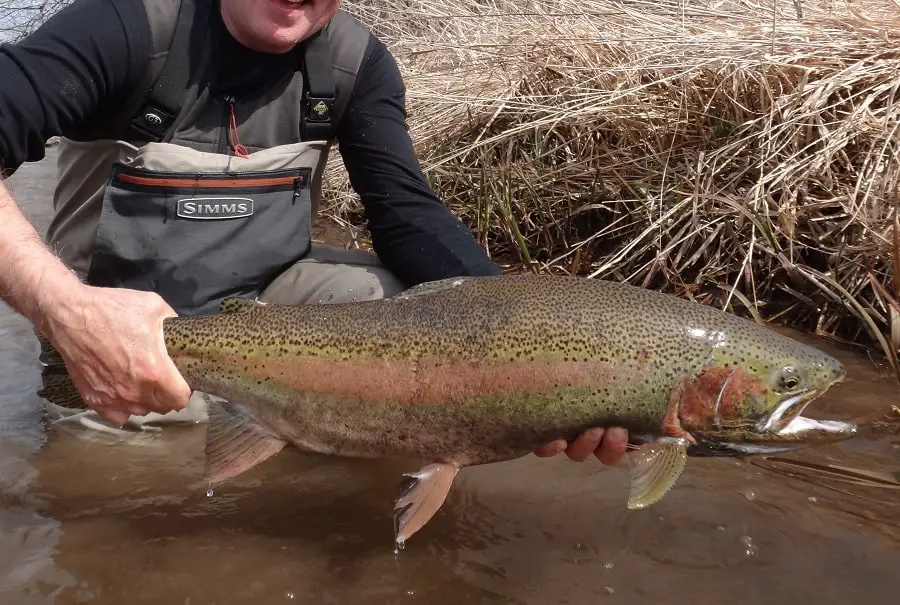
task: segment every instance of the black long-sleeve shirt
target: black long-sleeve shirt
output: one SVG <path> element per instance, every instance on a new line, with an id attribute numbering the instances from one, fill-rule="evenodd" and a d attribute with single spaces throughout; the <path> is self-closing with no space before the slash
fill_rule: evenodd
<path id="1" fill-rule="evenodd" d="M 338 147 L 354 190 L 360 195 L 375 250 L 386 267 L 407 285 L 445 277 L 494 274 L 501 272 L 478 245 L 469 231 L 432 192 L 423 176 L 406 127 L 405 87 L 394 57 L 379 39 L 371 36 L 350 102 L 337 127 Z M 0 46 L 0 170 L 15 169 L 25 161 L 40 161 L 45 155 L 45 141 L 53 136 L 62 136 L 102 108 L 115 106 L 116 100 L 127 98 L 140 83 L 150 49 L 149 26 L 141 0 L 77 0 L 56 14 L 23 42 Z M 224 68 L 219 73 L 229 80 L 212 84 L 219 88 L 238 89 L 243 86 L 259 86 L 269 71 L 283 68 L 284 56 L 256 53 L 235 43 L 216 50 Z"/>

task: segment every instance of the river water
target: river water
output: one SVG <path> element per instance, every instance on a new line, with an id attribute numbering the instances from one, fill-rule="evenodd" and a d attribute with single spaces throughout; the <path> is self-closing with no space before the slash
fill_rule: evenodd
<path id="1" fill-rule="evenodd" d="M 335 459 L 288 450 L 246 474 L 217 487 L 210 497 L 202 480 L 204 425 L 180 427 L 132 443 L 47 425 L 42 421 L 36 345 L 29 323 L 0 306 L 0 603 L 7 605 L 70 604 L 160 604 L 175 605 L 381 603 L 459 604 L 464 603 L 646 603 L 710 605 L 797 603 L 886 605 L 900 603 L 900 490 L 815 481 L 732 460 L 690 460 L 685 475 L 663 502 L 639 512 L 625 510 L 626 474 L 621 468 L 606 469 L 594 459 L 579 465 L 561 456 L 548 460 L 529 456 L 512 462 L 463 470 L 440 513 L 397 554 L 393 553 L 391 505 L 403 472 L 412 468 L 401 461 Z M 880 417 L 900 402 L 896 383 L 863 353 L 821 341 L 811 341 L 845 361 L 851 376 L 810 409 L 823 417 Z M 876 470 L 900 471 L 900 434 L 865 429 L 858 439 L 785 457 Z M 43 162 L 24 166 L 7 184 L 40 230 L 46 227 L 54 177 L 54 151 Z"/>

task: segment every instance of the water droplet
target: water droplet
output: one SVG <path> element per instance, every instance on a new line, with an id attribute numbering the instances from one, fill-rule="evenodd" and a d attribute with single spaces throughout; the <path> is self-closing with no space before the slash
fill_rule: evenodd
<path id="1" fill-rule="evenodd" d="M 209 497 L 213 497 L 214 493 L 213 489 L 212 488 L 208 488 L 208 489 L 206 492 L 206 496 Z"/>
<path id="2" fill-rule="evenodd" d="M 812 503 L 816 503 L 817 501 L 817 497 L 813 496 L 811 496 L 807 499 Z"/>
<path id="3" fill-rule="evenodd" d="M 759 553 L 759 548 L 753 541 L 751 537 L 744 535 L 740 539 L 745 549 L 745 554 L 749 557 L 756 557 Z"/>
<path id="4" fill-rule="evenodd" d="M 415 594 L 413 590 L 407 590 L 406 593 L 407 595 L 412 596 Z"/>
<path id="5" fill-rule="evenodd" d="M 608 569 L 613 569 L 614 567 L 614 563 L 610 561 L 605 564 L 605 568 Z"/>
<path id="6" fill-rule="evenodd" d="M 748 500 L 753 501 L 756 499 L 756 494 L 754 490 L 752 489 L 747 489 L 744 493 L 745 496 Z"/>
<path id="7" fill-rule="evenodd" d="M 397 540 L 396 541 L 394 547 L 394 554 L 398 554 L 401 551 L 405 549 L 405 541 L 401 539 Z"/>
<path id="8" fill-rule="evenodd" d="M 286 592 L 285 595 L 288 600 L 294 600 L 295 598 L 295 593 L 291 592 Z"/>
<path id="9" fill-rule="evenodd" d="M 609 594 L 614 594 L 615 591 L 614 591 L 613 587 L 609 586 L 604 586 L 604 590 Z"/>
<path id="10" fill-rule="evenodd" d="M 716 527 L 718 531 L 724 531 L 726 526 L 720 525 Z"/>

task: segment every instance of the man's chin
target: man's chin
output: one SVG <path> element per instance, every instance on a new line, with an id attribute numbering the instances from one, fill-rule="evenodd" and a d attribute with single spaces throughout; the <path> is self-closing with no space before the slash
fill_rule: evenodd
<path id="1" fill-rule="evenodd" d="M 285 53 L 326 25 L 337 9 L 339 3 L 332 0 L 308 0 L 299 4 L 294 4 L 284 0 L 258 0 L 255 11 L 249 15 L 223 10 L 226 25 L 236 39 L 242 44 L 255 51 L 276 54 Z"/>

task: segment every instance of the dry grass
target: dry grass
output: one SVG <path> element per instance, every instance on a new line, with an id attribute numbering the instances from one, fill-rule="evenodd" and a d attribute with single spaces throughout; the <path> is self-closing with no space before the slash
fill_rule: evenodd
<path id="1" fill-rule="evenodd" d="M 492 257 L 520 268 L 621 280 L 672 292 L 717 306 L 881 349 L 900 378 L 900 215 L 900 0 L 759 4 L 745 2 L 566 0 L 531 2 L 452 0 L 441 2 L 374 0 L 349 7 L 380 34 L 395 54 L 407 80 L 411 131 L 426 173 L 439 196 L 470 225 Z M 345 224 L 362 227 L 360 208 L 335 157 L 328 173 L 330 215 Z"/>

